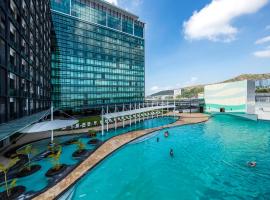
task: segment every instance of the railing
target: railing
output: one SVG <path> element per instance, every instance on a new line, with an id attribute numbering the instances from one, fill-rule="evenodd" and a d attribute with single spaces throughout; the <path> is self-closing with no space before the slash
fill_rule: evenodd
<path id="1" fill-rule="evenodd" d="M 266 93 L 261 93 L 263 94 L 257 94 L 255 98 L 256 102 L 261 103 L 270 103 L 270 94 Z"/>

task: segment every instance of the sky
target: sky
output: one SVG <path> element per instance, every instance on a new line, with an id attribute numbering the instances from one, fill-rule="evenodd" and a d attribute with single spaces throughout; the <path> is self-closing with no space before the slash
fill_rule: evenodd
<path id="1" fill-rule="evenodd" d="M 209 84 L 229 79 L 244 73 L 270 73 L 270 0 L 161 0 L 106 0 L 139 16 L 140 20 L 146 23 L 146 33 L 145 37 L 146 51 L 146 62 L 145 66 L 146 72 L 146 95 L 151 94 L 162 90 L 178 88 L 200 84 Z"/>

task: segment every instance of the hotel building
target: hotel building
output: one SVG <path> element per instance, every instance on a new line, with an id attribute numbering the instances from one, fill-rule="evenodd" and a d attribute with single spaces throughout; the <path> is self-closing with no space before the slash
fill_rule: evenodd
<path id="1" fill-rule="evenodd" d="M 134 103 L 144 101 L 145 91 L 145 52 L 144 29 L 144 23 L 139 21 L 138 17 L 120 8 L 101 0 L 51 0 L 52 17 L 55 33 L 53 37 L 57 43 L 53 46 L 52 53 L 52 97 L 55 107 L 65 110 L 79 110 L 88 109 L 110 104 Z"/>
<path id="2" fill-rule="evenodd" d="M 50 0 L 37 1 L 33 0 L 1 0 L 0 3 L 0 148 L 3 146 L 4 140 L 9 138 L 13 133 L 44 114 L 43 110 L 47 110 L 50 106 L 50 98 L 51 54 L 50 48 L 51 44 L 50 39 L 51 27 Z M 24 118 L 22 122 L 16 120 Z M 7 123 L 15 121 L 14 123 Z"/>

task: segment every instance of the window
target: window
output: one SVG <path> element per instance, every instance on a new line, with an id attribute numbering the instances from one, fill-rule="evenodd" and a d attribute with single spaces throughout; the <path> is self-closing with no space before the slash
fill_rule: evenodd
<path id="1" fill-rule="evenodd" d="M 6 94 L 6 75 L 7 77 L 6 72 L 5 70 L 1 68 L 0 71 L 0 96 L 5 96 Z"/>
<path id="2" fill-rule="evenodd" d="M 17 63 L 16 62 L 16 52 L 12 49 L 10 49 L 10 61 L 9 59 L 11 67 L 14 68 L 14 65 L 15 67 Z"/>
<path id="3" fill-rule="evenodd" d="M 0 40 L 0 64 L 5 65 L 6 61 L 5 58 L 5 51 L 6 53 L 5 47 L 5 43 L 1 38 Z"/>
<path id="4" fill-rule="evenodd" d="M 15 4 L 13 0 L 10 0 L 10 9 L 11 13 L 13 16 L 16 21 L 17 19 L 18 15 L 17 10 L 18 12 L 17 7 Z"/>
<path id="5" fill-rule="evenodd" d="M 5 117 L 6 109 L 6 105 L 5 98 L 1 97 L 0 98 L 0 123 L 6 122 L 5 121 Z"/>
<path id="6" fill-rule="evenodd" d="M 3 35 L 5 35 L 5 16 L 2 10 L 0 8 L 0 33 Z"/>

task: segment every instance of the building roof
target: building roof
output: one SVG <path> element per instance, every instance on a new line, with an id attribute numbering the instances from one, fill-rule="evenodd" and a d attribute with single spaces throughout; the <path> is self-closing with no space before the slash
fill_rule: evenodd
<path id="1" fill-rule="evenodd" d="M 25 128 L 34 123 L 37 122 L 46 116 L 50 114 L 50 110 L 46 110 L 35 114 L 18 119 L 11 121 L 7 123 L 3 124 L 0 125 L 0 141 L 1 141 L 20 131 Z"/>

